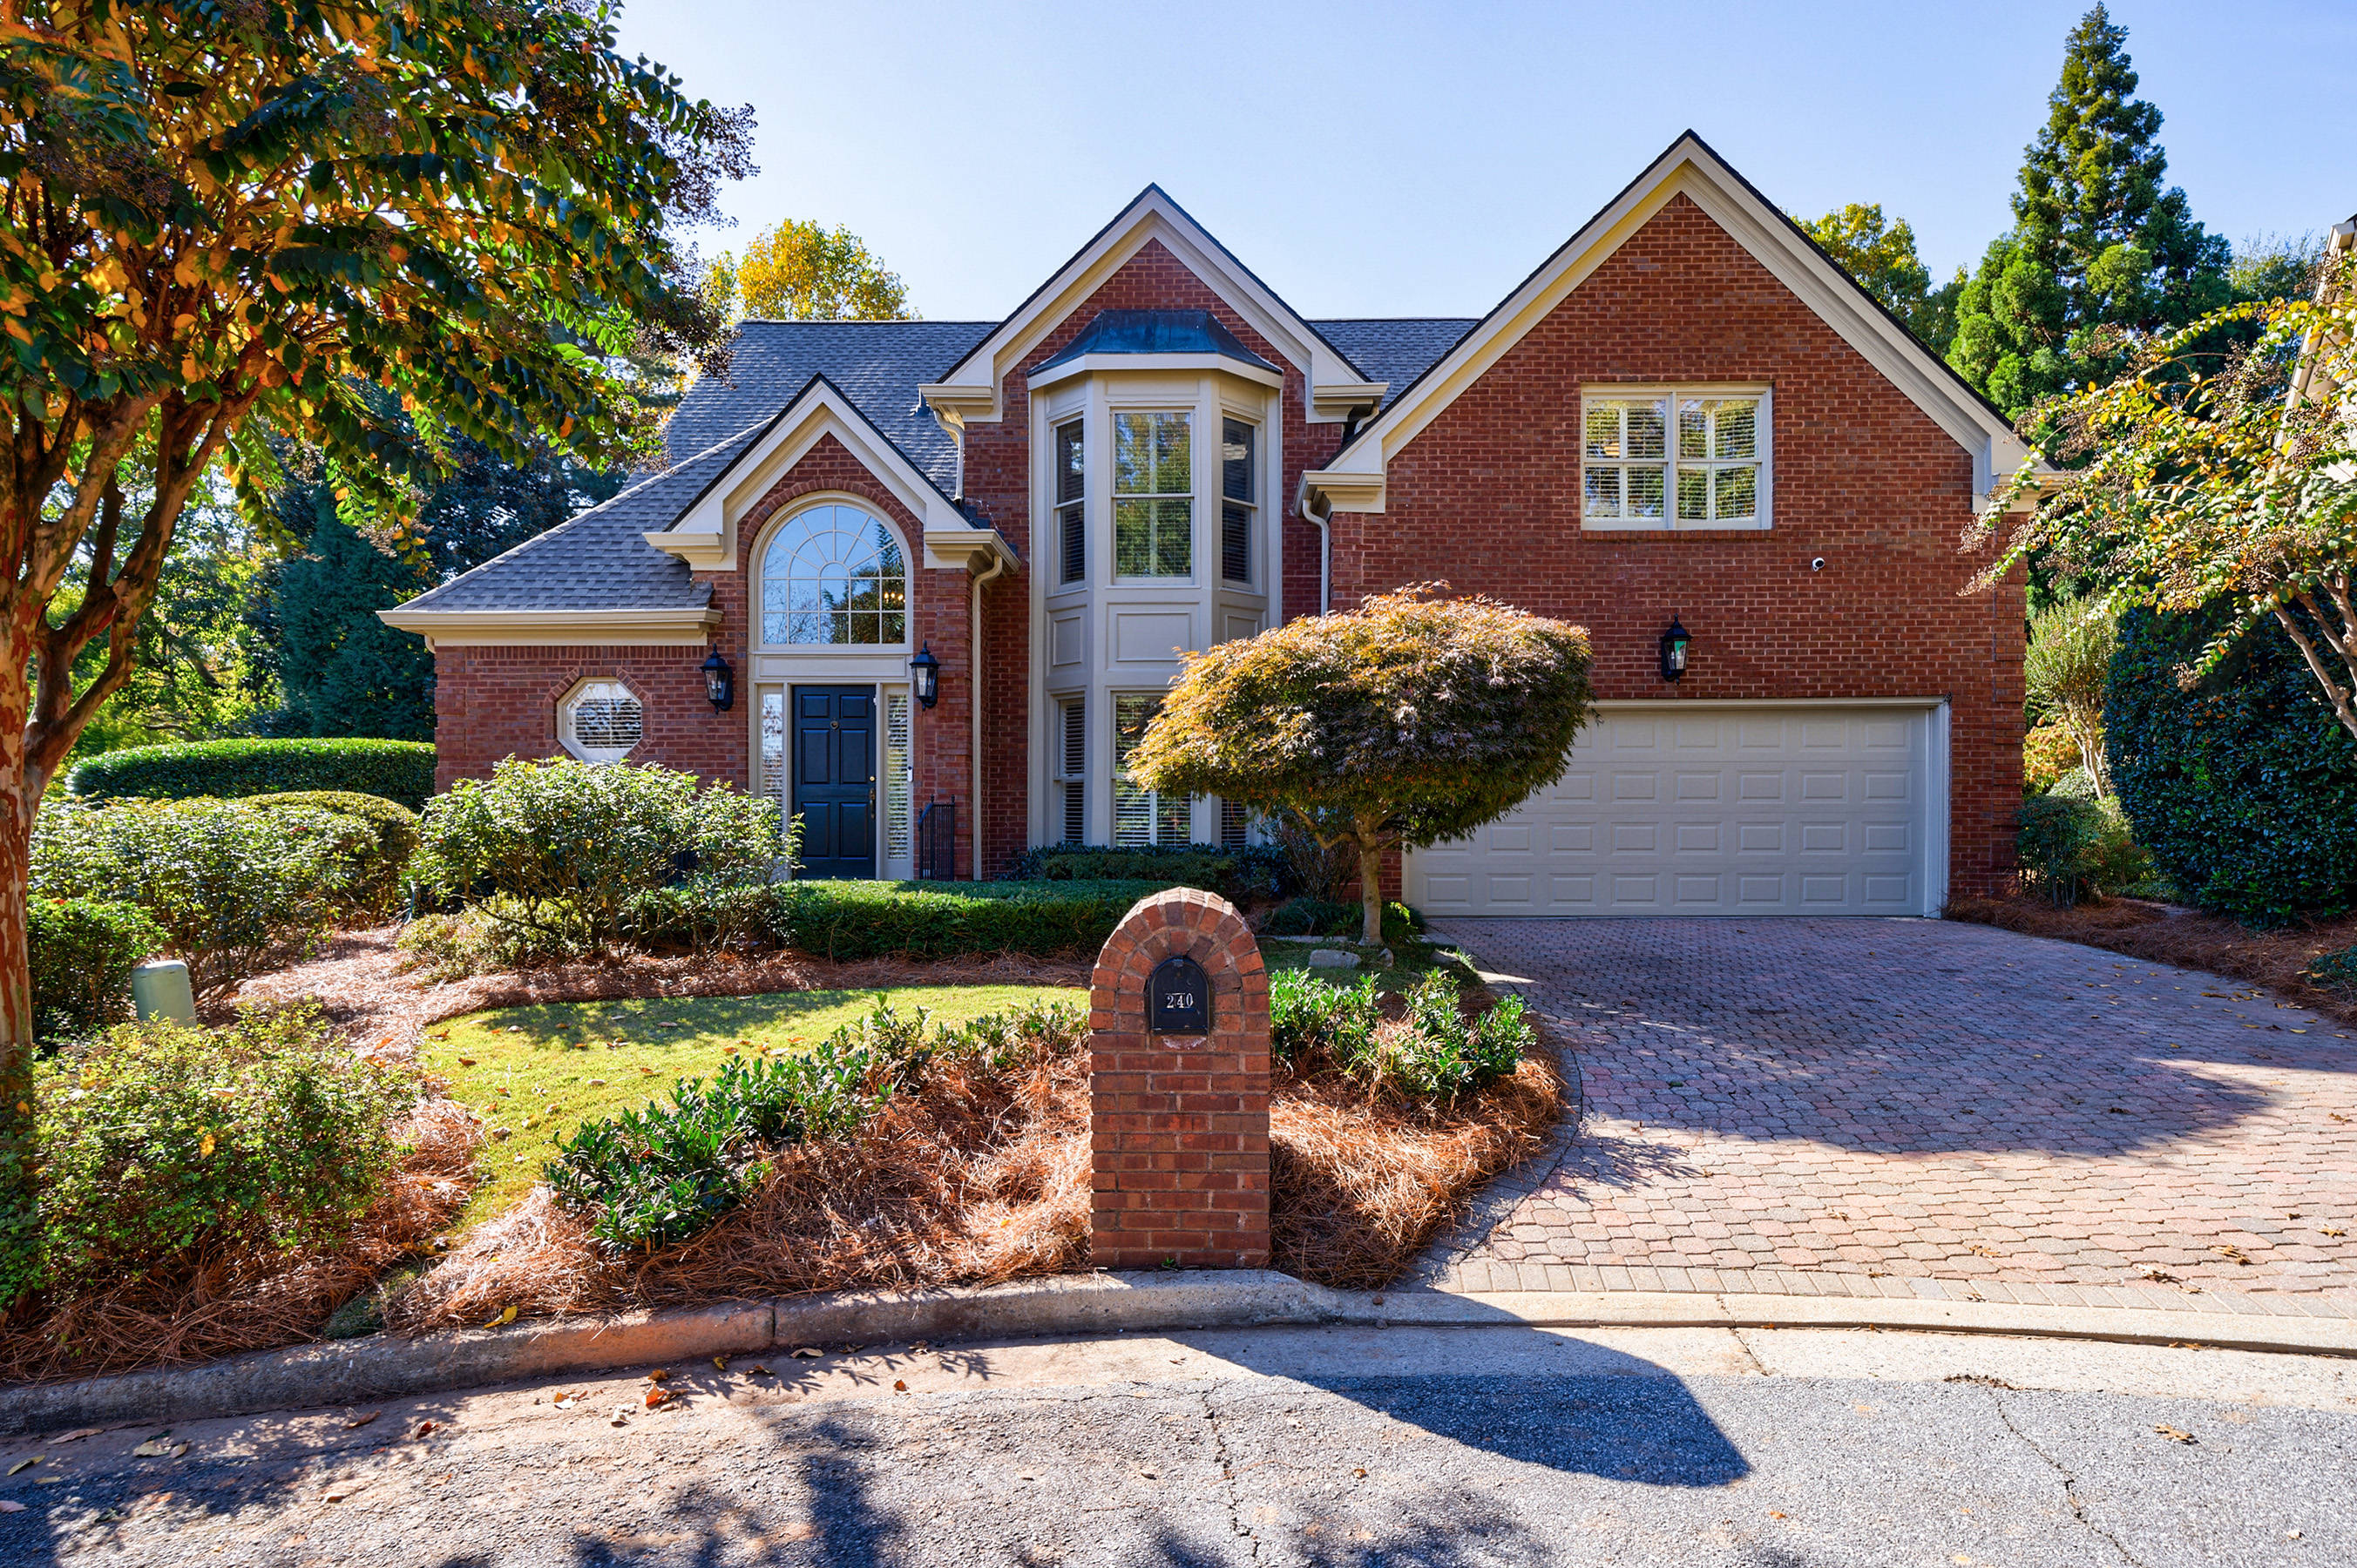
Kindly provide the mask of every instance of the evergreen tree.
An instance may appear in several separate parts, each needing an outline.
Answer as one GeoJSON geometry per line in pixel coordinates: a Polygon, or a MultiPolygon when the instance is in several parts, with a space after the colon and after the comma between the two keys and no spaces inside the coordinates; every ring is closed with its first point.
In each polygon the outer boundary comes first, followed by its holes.
{"type": "Polygon", "coordinates": [[[303,542],[301,552],[273,565],[247,618],[263,668],[276,677],[282,706],[256,719],[254,727],[274,735],[433,739],[433,658],[420,639],[384,625],[376,614],[492,558],[618,492],[628,476],[596,470],[539,452],[527,466],[510,464],[477,443],[459,437],[452,444],[457,469],[427,491],[417,512],[418,549],[396,554],[338,514],[331,478],[317,458],[287,465],[288,482],[278,501],[278,520],[288,536],[303,542]]]}
{"type": "Polygon", "coordinates": [[[2138,81],[2124,47],[2127,34],[2098,4],[2068,36],[2061,78],[2050,96],[2049,123],[2026,152],[2011,231],[1993,243],[1958,299],[1956,330],[1948,361],[2008,413],[2018,416],[2041,396],[2102,383],[2126,365],[2125,349],[2107,328],[2146,332],[2180,326],[2232,299],[2229,246],[2193,220],[2183,190],[2161,186],[2168,161],[2156,138],[2163,118],[2156,105],[2133,98],[2138,81]]]}

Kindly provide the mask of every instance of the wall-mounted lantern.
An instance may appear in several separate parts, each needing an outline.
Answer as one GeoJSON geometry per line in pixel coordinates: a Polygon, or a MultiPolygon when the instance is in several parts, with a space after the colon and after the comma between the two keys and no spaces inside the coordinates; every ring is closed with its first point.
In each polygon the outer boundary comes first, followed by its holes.
{"type": "Polygon", "coordinates": [[[1674,682],[1681,679],[1686,669],[1690,636],[1674,613],[1672,623],[1661,635],[1659,641],[1659,663],[1661,679],[1674,682]]]}
{"type": "Polygon", "coordinates": [[[938,699],[940,660],[931,652],[928,642],[909,662],[914,695],[922,706],[929,709],[934,706],[938,699]]]}
{"type": "Polygon", "coordinates": [[[715,650],[700,666],[705,677],[707,696],[716,714],[725,711],[733,706],[734,693],[733,670],[726,660],[715,650]]]}

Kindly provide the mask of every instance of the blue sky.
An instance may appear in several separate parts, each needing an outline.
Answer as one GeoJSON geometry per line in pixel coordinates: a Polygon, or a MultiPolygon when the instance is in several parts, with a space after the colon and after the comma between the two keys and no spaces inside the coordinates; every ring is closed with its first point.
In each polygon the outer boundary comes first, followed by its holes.
{"type": "MultiPolygon", "coordinates": [[[[727,198],[738,228],[700,237],[713,250],[787,216],[849,225],[902,274],[921,314],[935,319],[1001,317],[1149,180],[1160,184],[1295,306],[1312,316],[1481,314],[1688,126],[1783,208],[1809,214],[1860,199],[1910,219],[1936,276],[1970,263],[2005,225],[2021,150],[2042,123],[2065,37],[2086,0],[1987,4],[1504,5],[1073,4],[1006,5],[628,0],[623,44],[669,65],[696,95],[757,108],[760,172],[727,198]]],[[[2171,174],[2205,225],[2238,242],[2257,232],[2318,230],[2357,210],[2357,171],[2325,123],[2357,75],[2357,6],[2346,0],[2126,1],[2115,5],[2147,99],[2161,107],[2171,174]]]]}

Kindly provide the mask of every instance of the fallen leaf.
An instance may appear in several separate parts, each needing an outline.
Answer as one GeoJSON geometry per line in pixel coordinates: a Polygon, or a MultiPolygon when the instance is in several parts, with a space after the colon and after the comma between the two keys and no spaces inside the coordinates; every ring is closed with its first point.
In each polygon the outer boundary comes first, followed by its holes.
{"type": "Polygon", "coordinates": [[[726,1373],[727,1363],[727,1358],[724,1356],[715,1356],[712,1359],[716,1370],[726,1373]]]}
{"type": "Polygon", "coordinates": [[[2212,1246],[2211,1251],[2243,1266],[2249,1266],[2253,1261],[2238,1248],[2228,1244],[2220,1244],[2212,1246]]]}
{"type": "Polygon", "coordinates": [[[2158,1424],[2153,1429],[2155,1433],[2178,1443],[2190,1444],[2196,1442],[2195,1436],[2191,1434],[2166,1424],[2158,1424]]]}
{"type": "Polygon", "coordinates": [[[619,1406],[612,1411],[608,1423],[616,1428],[627,1425],[630,1412],[628,1407],[619,1406]]]}
{"type": "Polygon", "coordinates": [[[104,1428],[94,1427],[76,1429],[53,1439],[54,1443],[61,1444],[78,1441],[102,1434],[104,1428]]]}
{"type": "Polygon", "coordinates": [[[345,1423],[345,1430],[354,1430],[370,1424],[379,1418],[382,1412],[380,1409],[361,1413],[351,1418],[345,1423]]]}
{"type": "Polygon", "coordinates": [[[655,1071],[651,1067],[640,1066],[639,1069],[642,1076],[653,1076],[655,1071]]]}
{"type": "Polygon", "coordinates": [[[1036,1481],[1037,1477],[1033,1472],[1028,1471],[1019,1471],[1017,1476],[1017,1479],[1024,1481],[1036,1481]]]}
{"type": "Polygon", "coordinates": [[[12,1500],[0,1499],[0,1512],[11,1513],[15,1512],[27,1511],[27,1506],[12,1500]]]}
{"type": "Polygon", "coordinates": [[[807,1347],[801,1347],[791,1351],[791,1356],[799,1359],[820,1359],[824,1353],[816,1348],[807,1347]]]}
{"type": "Polygon", "coordinates": [[[450,1036],[450,1031],[447,1029],[433,1033],[428,1037],[437,1040],[447,1040],[450,1036]]]}
{"type": "Polygon", "coordinates": [[[165,1456],[170,1454],[172,1447],[167,1434],[142,1443],[130,1451],[133,1456],[165,1456]]]}
{"type": "Polygon", "coordinates": [[[508,1306],[490,1322],[485,1325],[485,1328],[494,1328],[512,1323],[518,1316],[518,1307],[512,1305],[508,1306]]]}
{"type": "Polygon", "coordinates": [[[652,1409],[663,1405],[673,1397],[661,1388],[651,1388],[644,1397],[645,1408],[652,1409]]]}
{"type": "Polygon", "coordinates": [[[658,1368],[647,1374],[647,1381],[659,1383],[669,1378],[670,1372],[667,1369],[658,1368]]]}
{"type": "Polygon", "coordinates": [[[607,1086],[607,1080],[603,1079],[593,1078],[587,1080],[588,1087],[603,1087],[607,1086]]]}
{"type": "Polygon", "coordinates": [[[776,1375],[763,1363],[756,1363],[748,1369],[750,1375],[764,1377],[772,1377],[776,1375]]]}
{"type": "Polygon", "coordinates": [[[355,1481],[337,1484],[322,1493],[322,1500],[328,1502],[340,1502],[354,1495],[366,1484],[355,1481]]]}
{"type": "Polygon", "coordinates": [[[2328,1237],[2344,1237],[2346,1233],[2345,1230],[2330,1228],[2320,1228],[2320,1233],[2328,1237]]]}
{"type": "Polygon", "coordinates": [[[36,1455],[17,1461],[5,1472],[6,1476],[12,1477],[43,1461],[47,1455],[36,1455]]]}
{"type": "Polygon", "coordinates": [[[905,1393],[909,1391],[908,1386],[905,1380],[896,1380],[893,1386],[894,1391],[898,1393],[905,1393]]]}
{"type": "Polygon", "coordinates": [[[1786,1513],[1777,1510],[1769,1510],[1767,1517],[1775,1520],[1783,1520],[1788,1517],[1786,1513]]]}
{"type": "Polygon", "coordinates": [[[1355,1478],[1364,1478],[1369,1472],[1362,1466],[1353,1468],[1352,1474],[1355,1478]]]}
{"type": "Polygon", "coordinates": [[[416,1439],[425,1439],[437,1429],[437,1423],[432,1421],[423,1421],[412,1434],[416,1439]]]}
{"type": "Polygon", "coordinates": [[[476,1059],[459,1057],[457,1063],[463,1068],[470,1068],[476,1065],[476,1059]]]}

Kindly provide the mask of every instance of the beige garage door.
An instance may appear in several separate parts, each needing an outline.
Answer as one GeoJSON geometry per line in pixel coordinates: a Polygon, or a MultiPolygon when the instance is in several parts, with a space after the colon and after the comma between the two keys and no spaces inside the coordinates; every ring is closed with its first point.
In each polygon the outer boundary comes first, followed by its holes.
{"type": "Polygon", "coordinates": [[[1410,900],[1430,915],[1534,916],[1762,915],[1930,915],[1944,897],[1945,746],[1938,706],[1770,705],[1609,707],[1584,736],[1561,782],[1472,837],[1409,854],[1405,868],[1410,900]]]}

